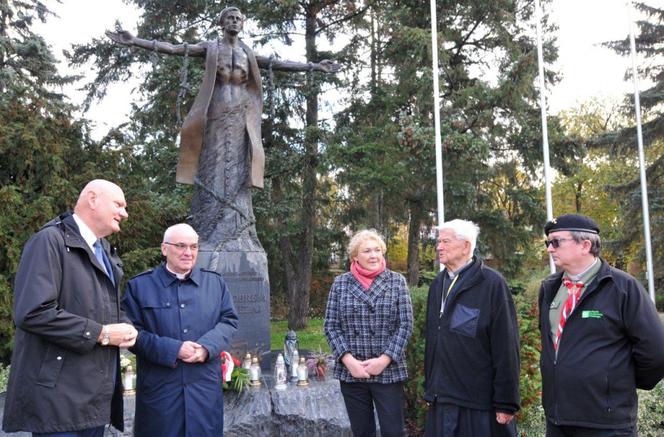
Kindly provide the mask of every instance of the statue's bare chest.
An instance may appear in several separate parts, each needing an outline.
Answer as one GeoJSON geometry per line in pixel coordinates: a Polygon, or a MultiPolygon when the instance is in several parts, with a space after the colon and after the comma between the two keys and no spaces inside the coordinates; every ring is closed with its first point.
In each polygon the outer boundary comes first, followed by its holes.
{"type": "Polygon", "coordinates": [[[219,48],[217,66],[217,74],[222,84],[230,84],[237,85],[246,83],[248,78],[249,66],[249,60],[245,51],[240,47],[231,47],[220,44],[219,48]]]}

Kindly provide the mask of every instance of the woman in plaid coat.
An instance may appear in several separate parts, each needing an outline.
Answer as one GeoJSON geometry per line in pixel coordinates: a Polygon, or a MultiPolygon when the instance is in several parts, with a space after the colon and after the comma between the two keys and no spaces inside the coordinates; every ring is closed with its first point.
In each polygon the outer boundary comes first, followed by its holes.
{"type": "Polygon", "coordinates": [[[333,375],[339,380],[354,437],[374,436],[376,432],[374,417],[374,404],[377,412],[382,436],[404,436],[403,406],[404,402],[403,381],[408,377],[404,353],[407,342],[412,332],[412,309],[409,291],[404,276],[386,269],[384,256],[386,246],[381,236],[375,230],[363,230],[354,235],[349,244],[348,253],[352,263],[350,271],[335,278],[329,294],[324,325],[325,333],[337,363],[333,375]]]}

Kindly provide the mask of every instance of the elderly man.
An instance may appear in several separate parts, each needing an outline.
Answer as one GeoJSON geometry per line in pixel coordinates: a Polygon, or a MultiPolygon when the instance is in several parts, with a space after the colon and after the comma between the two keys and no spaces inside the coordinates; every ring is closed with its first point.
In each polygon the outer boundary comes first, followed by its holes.
{"type": "Polygon", "coordinates": [[[166,229],[160,249],[166,259],[165,263],[130,280],[123,299],[123,308],[139,332],[136,344],[131,350],[137,355],[138,373],[135,436],[218,436],[223,434],[223,406],[220,353],[229,348],[231,339],[237,329],[238,321],[230,292],[219,274],[195,267],[198,250],[198,234],[188,224],[178,224],[166,229]]]}
{"type": "Polygon", "coordinates": [[[541,342],[541,367],[543,387],[543,403],[547,420],[547,436],[585,436],[592,437],[615,436],[636,436],[637,398],[636,388],[651,389],[664,377],[664,329],[653,304],[638,281],[626,273],[610,266],[599,257],[601,244],[599,227],[590,217],[567,213],[545,224],[547,250],[561,271],[550,276],[542,282],[539,297],[541,342]]]}
{"type": "Polygon", "coordinates": [[[430,286],[427,307],[425,359],[425,399],[429,406],[425,428],[425,436],[516,436],[515,413],[519,408],[519,344],[515,307],[504,278],[473,255],[480,227],[469,221],[453,220],[440,226],[437,249],[440,261],[445,267],[430,286]]]}
{"type": "Polygon", "coordinates": [[[102,436],[105,424],[111,423],[118,429],[123,430],[122,389],[119,374],[119,348],[134,345],[137,331],[126,322],[120,310],[119,284],[123,275],[119,258],[104,237],[120,230],[120,222],[128,217],[124,195],[120,187],[106,180],[92,180],[81,192],[73,212],[68,212],[49,222],[26,243],[15,280],[13,310],[16,333],[4,412],[3,429],[9,432],[30,431],[36,436],[102,436]]]}

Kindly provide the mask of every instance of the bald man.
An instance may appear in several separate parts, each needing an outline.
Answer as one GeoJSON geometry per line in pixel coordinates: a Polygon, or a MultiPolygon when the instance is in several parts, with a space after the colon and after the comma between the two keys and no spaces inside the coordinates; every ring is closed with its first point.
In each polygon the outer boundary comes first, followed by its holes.
{"type": "Polygon", "coordinates": [[[119,285],[123,275],[120,260],[104,237],[120,231],[120,223],[128,217],[124,195],[120,187],[106,180],[92,180],[82,190],[74,209],[52,220],[30,238],[24,247],[14,285],[13,316],[16,332],[3,419],[3,429],[8,432],[27,431],[36,436],[98,437],[103,435],[105,425],[111,423],[118,429],[123,430],[122,389],[119,373],[119,347],[128,347],[134,344],[137,332],[120,311],[119,285]]]}
{"type": "Polygon", "coordinates": [[[238,319],[229,290],[218,273],[195,267],[198,250],[198,234],[188,224],[176,224],[165,231],[161,248],[166,263],[133,278],[128,282],[122,303],[127,315],[139,331],[138,341],[131,349],[137,356],[138,371],[135,432],[136,436],[180,437],[187,436],[219,436],[223,434],[223,400],[220,358],[220,351],[229,350],[231,339],[238,327],[238,319]]]}

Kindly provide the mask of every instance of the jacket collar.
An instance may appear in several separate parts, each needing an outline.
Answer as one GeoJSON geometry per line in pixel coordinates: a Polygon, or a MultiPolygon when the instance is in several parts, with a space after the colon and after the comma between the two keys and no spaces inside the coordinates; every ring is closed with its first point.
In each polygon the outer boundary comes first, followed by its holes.
{"type": "MultiPolygon", "coordinates": [[[[68,250],[72,248],[80,249],[86,252],[91,263],[94,267],[98,269],[107,277],[105,267],[101,265],[90,247],[81,235],[77,224],[73,217],[73,211],[68,211],[45,225],[44,227],[53,226],[58,226],[63,232],[64,243],[68,250]]],[[[116,284],[119,284],[122,277],[121,267],[121,263],[114,253],[111,249],[110,245],[105,238],[100,239],[102,246],[109,256],[113,271],[116,284]]]]}
{"type": "MultiPolygon", "coordinates": [[[[73,217],[73,213],[70,211],[59,217],[59,221],[58,223],[64,231],[64,235],[65,243],[68,247],[84,249],[91,257],[94,264],[101,268],[102,267],[98,262],[92,250],[80,233],[78,226],[73,217]]],[[[103,239],[101,241],[105,250],[109,249],[108,242],[103,239]]]]}
{"type": "Polygon", "coordinates": [[[463,267],[457,274],[459,278],[460,283],[457,291],[461,291],[472,286],[483,278],[482,267],[483,269],[483,263],[480,259],[475,256],[473,256],[472,262],[463,267]]]}
{"type": "Polygon", "coordinates": [[[73,217],[73,211],[69,211],[48,222],[42,229],[51,226],[58,226],[63,232],[66,247],[73,247],[85,249],[91,253],[93,253],[81,235],[78,227],[73,217]]]}
{"type": "MultiPolygon", "coordinates": [[[[595,291],[600,283],[606,280],[613,281],[613,273],[611,268],[606,261],[600,257],[599,261],[601,264],[598,272],[595,278],[581,296],[581,301],[587,296],[595,291]]],[[[552,301],[555,294],[560,287],[564,273],[565,272],[557,272],[544,279],[543,284],[546,294],[545,298],[548,303],[552,301]]]]}
{"type": "Polygon", "coordinates": [[[352,279],[349,283],[349,290],[355,297],[364,302],[371,304],[376,301],[379,296],[388,288],[389,284],[387,280],[389,270],[387,268],[376,277],[368,290],[365,290],[361,284],[350,272],[348,273],[352,279]]]}
{"type": "MultiPolygon", "coordinates": [[[[175,282],[180,281],[173,273],[169,272],[166,268],[165,262],[161,262],[163,263],[156,269],[156,273],[160,280],[162,284],[165,288],[171,286],[175,282]]],[[[191,281],[196,285],[200,285],[202,274],[200,268],[194,267],[190,273],[182,282],[187,282],[191,281]]]]}
{"type": "MultiPolygon", "coordinates": [[[[455,300],[458,295],[471,288],[476,284],[481,281],[484,276],[482,271],[484,262],[475,256],[473,256],[472,262],[463,267],[459,272],[458,285],[452,290],[447,298],[449,302],[455,300]]],[[[440,281],[441,292],[440,290],[440,297],[438,300],[438,307],[441,306],[443,293],[442,289],[444,281],[440,281]]],[[[443,271],[440,275],[447,275],[447,271],[443,271]]]]}

